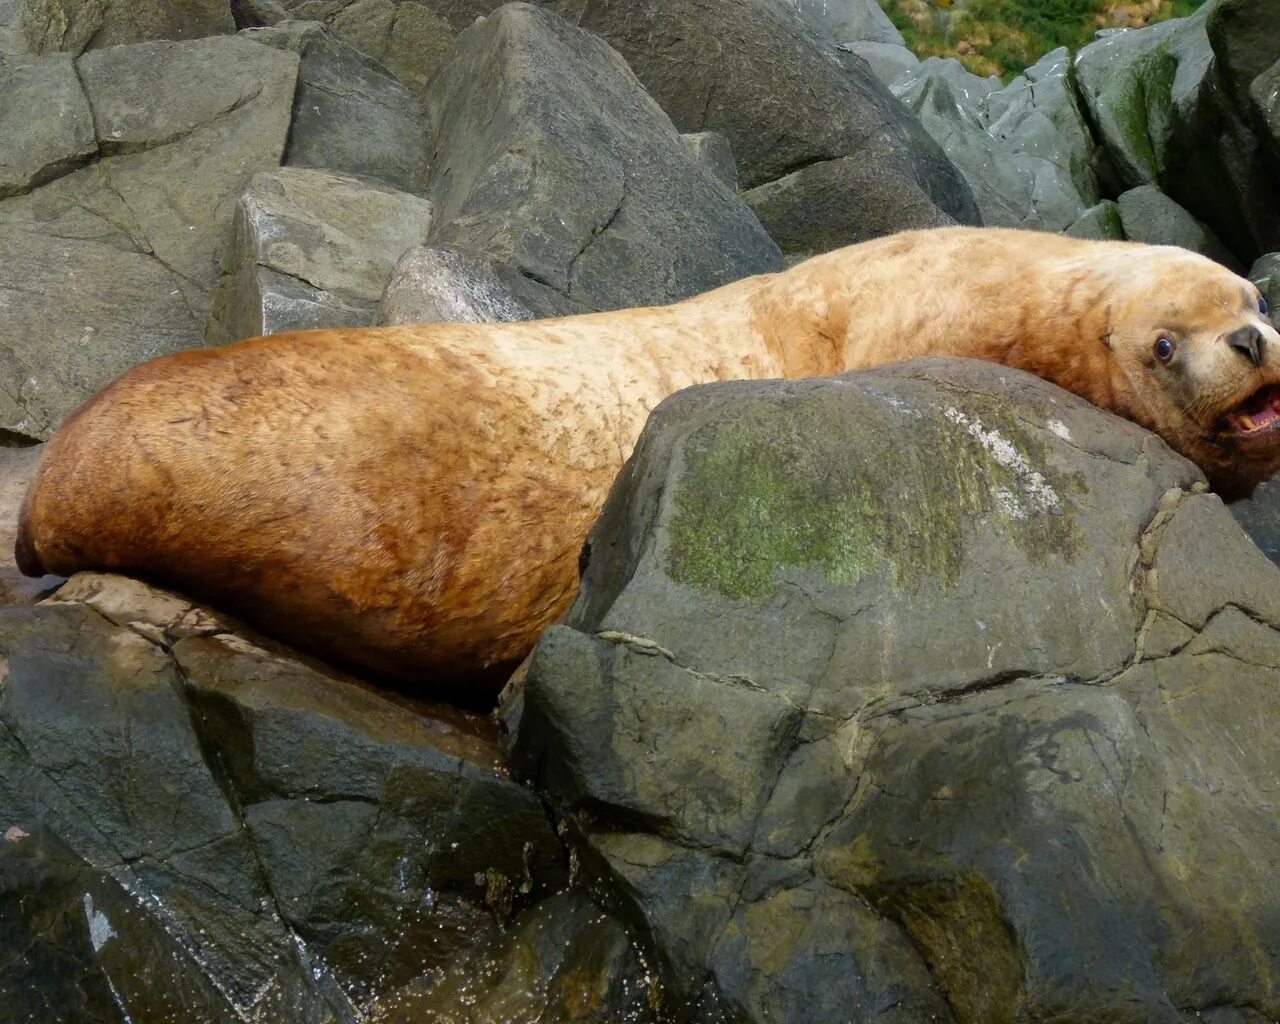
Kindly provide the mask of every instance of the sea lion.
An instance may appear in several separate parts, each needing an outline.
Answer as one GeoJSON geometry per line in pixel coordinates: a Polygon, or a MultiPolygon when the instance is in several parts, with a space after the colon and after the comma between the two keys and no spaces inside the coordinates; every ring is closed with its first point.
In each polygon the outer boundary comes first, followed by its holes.
{"type": "Polygon", "coordinates": [[[162,357],[131,370],[72,415],[46,447],[22,512],[16,556],[26,573],[115,570],[163,581],[234,610],[286,640],[363,668],[437,688],[521,658],[575,595],[579,548],[653,406],[677,389],[712,380],[823,375],[926,355],[974,356],[1030,371],[1153,430],[1203,468],[1216,488],[1235,497],[1280,469],[1280,341],[1254,285],[1205,258],[1177,248],[1079,240],[1011,230],[951,228],[899,234],[822,255],[782,273],[750,278],[671,306],[524,323],[442,324],[299,332],[162,357]]]}

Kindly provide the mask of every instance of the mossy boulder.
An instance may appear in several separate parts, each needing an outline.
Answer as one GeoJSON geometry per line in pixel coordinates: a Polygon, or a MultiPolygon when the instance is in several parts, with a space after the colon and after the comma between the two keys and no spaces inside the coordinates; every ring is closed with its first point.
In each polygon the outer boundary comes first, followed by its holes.
{"type": "Polygon", "coordinates": [[[1188,1021],[1230,1005],[1280,1012],[1280,903],[1271,880],[1280,865],[1280,832],[1271,813],[1280,755],[1272,739],[1280,720],[1266,694],[1280,684],[1280,574],[1248,540],[1196,470],[1155,437],[1033,377],[989,364],[933,359],[812,381],[717,384],[676,394],[656,410],[589,540],[582,591],[565,624],[548,630],[506,705],[516,771],[536,783],[556,812],[594,891],[640,934],[661,977],[666,1012],[678,1020],[1043,1022],[1188,1021]]]}

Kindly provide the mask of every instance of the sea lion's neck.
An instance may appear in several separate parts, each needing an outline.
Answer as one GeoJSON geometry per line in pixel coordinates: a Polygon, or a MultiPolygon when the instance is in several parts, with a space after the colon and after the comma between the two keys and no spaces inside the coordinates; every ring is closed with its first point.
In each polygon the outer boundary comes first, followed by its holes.
{"type": "Polygon", "coordinates": [[[1120,415],[1132,415],[1134,394],[1107,346],[1112,330],[1114,287],[1086,265],[1058,259],[1057,253],[1027,256],[1038,263],[1035,273],[1011,274],[1007,263],[980,259],[957,265],[954,251],[911,245],[909,237],[893,236],[816,258],[772,278],[758,293],[753,305],[753,321],[787,377],[824,375],[927,356],[954,356],[992,361],[1029,371],[1120,415]]]}

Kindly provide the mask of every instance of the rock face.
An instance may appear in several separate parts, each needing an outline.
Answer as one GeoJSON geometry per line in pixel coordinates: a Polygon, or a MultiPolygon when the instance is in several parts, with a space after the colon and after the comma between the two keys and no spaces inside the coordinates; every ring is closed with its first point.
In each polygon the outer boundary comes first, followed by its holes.
{"type": "Polygon", "coordinates": [[[1268,137],[1265,112],[1275,101],[1275,90],[1252,92],[1280,56],[1280,44],[1273,30],[1257,31],[1257,25],[1272,17],[1267,4],[1258,0],[1236,0],[1220,4],[1206,4],[1194,16],[1132,31],[1111,34],[1081,51],[1075,62],[1079,88],[1114,169],[1116,192],[1143,185],[1156,185],[1208,227],[1229,247],[1238,263],[1247,266],[1260,254],[1280,248],[1280,216],[1275,203],[1275,151],[1268,137]]]}
{"type": "Polygon", "coordinates": [[[45,58],[9,58],[0,65],[0,93],[6,100],[0,108],[0,138],[6,143],[0,153],[0,199],[27,191],[86,162],[98,152],[90,108],[71,59],[65,56],[52,56],[45,58]]]}
{"type": "Polygon", "coordinates": [[[420,192],[426,188],[429,132],[426,115],[418,100],[390,71],[315,22],[291,22],[278,28],[250,31],[246,37],[296,53],[301,61],[285,163],[292,166],[320,168],[374,178],[403,191],[420,192]]]}
{"type": "Polygon", "coordinates": [[[931,58],[893,83],[893,92],[921,117],[922,123],[967,178],[985,224],[1059,231],[1067,229],[1100,200],[1100,187],[1095,173],[1096,145],[1085,121],[1071,81],[1069,54],[1063,48],[1047,55],[1006,87],[969,73],[958,61],[931,58]]]}
{"type": "Polygon", "coordinates": [[[15,0],[28,45],[34,53],[56,50],[79,54],[87,50],[155,40],[187,40],[234,32],[234,25],[230,0],[15,0]]]}
{"type": "MultiPolygon", "coordinates": [[[[200,344],[236,199],[254,171],[279,165],[289,127],[298,58],[245,40],[225,37],[183,43],[161,42],[93,51],[77,61],[76,73],[95,126],[95,162],[0,203],[0,346],[9,356],[0,363],[0,430],[43,439],[67,413],[123,371],[149,357],[200,344]]],[[[77,158],[45,155],[26,164],[68,168],[77,158]]],[[[20,119],[5,119],[21,143],[24,137],[20,119]]],[[[50,57],[48,67],[65,67],[65,57],[50,57]]],[[[10,139],[0,137],[0,152],[9,152],[10,139]]],[[[84,151],[79,142],[59,152],[84,151]]]]}
{"type": "Polygon", "coordinates": [[[794,7],[815,30],[839,42],[869,41],[905,46],[904,39],[875,0],[781,0],[794,7]]]}
{"type": "Polygon", "coordinates": [[[369,326],[375,321],[377,304],[401,255],[425,240],[431,223],[431,205],[426,200],[344,175],[297,167],[256,175],[237,206],[233,235],[211,332],[214,340],[224,342],[286,331],[331,326],[369,326]]]}
{"type": "Polygon", "coordinates": [[[983,364],[932,360],[821,381],[716,385],[675,395],[656,411],[591,537],[582,592],[565,625],[550,629],[535,653],[523,693],[509,703],[516,769],[536,781],[561,816],[598,888],[645,937],[677,1020],[1187,1021],[1235,1005],[1267,1018],[1279,1013],[1275,831],[1276,721],[1268,695],[1280,681],[1280,578],[1189,465],[1154,437],[1030,376],[983,364]]]}
{"type": "Polygon", "coordinates": [[[241,27],[277,24],[288,19],[312,20],[324,23],[339,37],[382,64],[419,97],[425,97],[428,82],[447,60],[458,31],[476,17],[495,9],[502,1],[487,2],[480,0],[462,4],[432,0],[251,0],[240,5],[241,27]],[[441,12],[450,13],[455,23],[453,27],[441,12]],[[463,8],[475,9],[468,19],[463,8]]]}
{"type": "Polygon", "coordinates": [[[567,879],[561,848],[535,796],[506,778],[488,723],[475,715],[402,703],[256,643],[211,612],[121,577],[76,576],[50,604],[0,611],[0,930],[7,950],[23,952],[0,970],[7,1015],[22,1021],[131,1020],[143,1024],[246,1021],[351,1022],[402,1006],[447,1006],[450,993],[484,986],[485,998],[528,1007],[576,998],[601,1010],[572,1020],[618,1020],[604,1013],[648,999],[643,973],[622,930],[579,892],[555,896],[567,879]],[[512,982],[477,969],[507,958],[512,982]]]}
{"type": "Polygon", "coordinates": [[[1199,252],[1238,271],[1242,269],[1230,252],[1210,229],[1154,186],[1140,186],[1124,193],[1118,198],[1117,205],[1125,237],[1131,240],[1153,244],[1171,244],[1199,252]]]}
{"type": "Polygon", "coordinates": [[[749,274],[778,269],[778,251],[746,206],[688,153],[667,117],[639,86],[620,57],[600,40],[537,8],[515,3],[486,18],[460,37],[452,59],[432,83],[429,106],[436,129],[431,196],[439,221],[431,242],[482,252],[514,264],[524,274],[584,307],[602,309],[669,303],[749,274]]]}
{"type": "Polygon", "coordinates": [[[421,247],[408,251],[397,265],[379,306],[378,323],[384,325],[436,322],[505,322],[566,316],[585,311],[557,292],[525,277],[511,265],[460,249],[421,247]]]}

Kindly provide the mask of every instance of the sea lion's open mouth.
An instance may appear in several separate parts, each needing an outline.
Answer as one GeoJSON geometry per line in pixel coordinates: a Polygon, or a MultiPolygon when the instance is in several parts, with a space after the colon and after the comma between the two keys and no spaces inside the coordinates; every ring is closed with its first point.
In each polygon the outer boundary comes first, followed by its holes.
{"type": "Polygon", "coordinates": [[[1225,414],[1220,421],[1222,432],[1240,437],[1258,438],[1265,435],[1280,434],[1280,384],[1271,384],[1261,388],[1225,414]]]}

